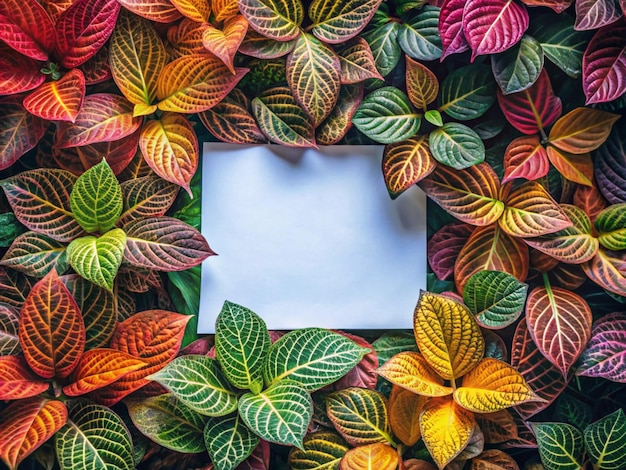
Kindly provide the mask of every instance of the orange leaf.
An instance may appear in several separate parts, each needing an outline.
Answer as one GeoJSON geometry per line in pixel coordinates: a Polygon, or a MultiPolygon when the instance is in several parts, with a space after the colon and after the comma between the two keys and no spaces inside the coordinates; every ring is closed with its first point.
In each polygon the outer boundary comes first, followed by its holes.
{"type": "Polygon", "coordinates": [[[121,5],[128,10],[144,18],[161,23],[170,23],[180,18],[181,14],[174,6],[170,0],[118,0],[121,5]]]}
{"type": "Polygon", "coordinates": [[[491,449],[485,451],[473,459],[470,470],[519,470],[519,467],[515,460],[506,453],[498,449],[491,449]]]}
{"type": "Polygon", "coordinates": [[[582,265],[585,274],[594,282],[605,289],[621,296],[626,296],[626,269],[623,268],[626,266],[626,251],[616,252],[610,251],[600,248],[592,260],[582,265]]]}
{"type": "Polygon", "coordinates": [[[434,171],[437,164],[431,153],[427,134],[419,136],[385,146],[382,163],[383,176],[390,196],[394,199],[410,187],[427,176],[434,171]]]}
{"type": "Polygon", "coordinates": [[[226,20],[221,30],[211,25],[207,26],[203,33],[202,42],[205,48],[219,58],[228,68],[235,75],[234,58],[236,53],[247,32],[248,26],[247,20],[241,15],[237,15],[226,20]]]}
{"type": "Polygon", "coordinates": [[[393,432],[402,443],[409,447],[417,443],[421,436],[419,424],[419,417],[428,398],[417,394],[398,386],[394,386],[389,400],[388,409],[391,427],[393,432]]]}
{"type": "Polygon", "coordinates": [[[167,36],[168,52],[172,60],[187,55],[204,53],[205,51],[202,41],[203,32],[207,27],[209,23],[200,23],[184,18],[181,22],[171,27],[167,31],[167,36]]]}
{"type": "Polygon", "coordinates": [[[420,427],[423,440],[431,456],[441,470],[464,450],[471,439],[475,424],[474,414],[455,403],[450,397],[431,398],[425,406],[420,418],[420,427]]]}
{"type": "Polygon", "coordinates": [[[611,130],[612,126],[621,116],[593,108],[580,107],[571,111],[557,120],[550,132],[549,139],[549,143],[563,151],[578,154],[583,154],[597,149],[607,138],[611,130]]]}
{"type": "Polygon", "coordinates": [[[399,456],[397,451],[389,445],[381,443],[372,444],[358,447],[348,450],[341,461],[340,470],[368,470],[372,469],[381,470],[395,470],[399,462],[399,456]]]}
{"type": "Polygon", "coordinates": [[[180,185],[191,195],[190,182],[197,169],[199,157],[199,148],[196,134],[191,124],[186,117],[175,113],[164,113],[160,119],[148,121],[141,130],[140,147],[145,160],[157,175],[170,182],[180,185]]]}
{"type": "Polygon", "coordinates": [[[24,107],[32,114],[47,120],[64,121],[75,122],[78,113],[82,106],[86,89],[85,78],[82,72],[78,69],[73,69],[58,80],[45,83],[25,98],[23,102],[24,107]]]}
{"type": "Polygon", "coordinates": [[[0,457],[10,469],[15,470],[23,459],[29,455],[56,433],[67,421],[68,414],[67,409],[61,401],[51,400],[36,397],[14,402],[3,410],[0,420],[0,457]]]}
{"type": "Polygon", "coordinates": [[[128,373],[136,371],[147,364],[143,361],[123,352],[111,349],[105,349],[101,348],[88,351],[82,356],[80,361],[72,375],[74,382],[68,385],[63,388],[63,393],[68,396],[76,396],[84,394],[103,387],[112,383],[128,373]]]}
{"type": "Polygon", "coordinates": [[[485,345],[482,333],[471,311],[463,304],[444,296],[423,291],[418,301],[414,314],[414,331],[417,344],[427,363],[443,378],[447,380],[454,380],[462,376],[474,367],[483,357],[485,345]]]}
{"type": "Polygon", "coordinates": [[[491,413],[529,401],[541,401],[529,387],[520,373],[507,363],[493,358],[484,358],[477,366],[463,377],[462,386],[456,389],[454,396],[455,401],[466,409],[478,413],[491,413]]]}
{"type": "Polygon", "coordinates": [[[19,332],[19,338],[26,360],[33,371],[43,378],[60,378],[67,377],[75,367],[83,353],[86,339],[85,329],[81,313],[74,299],[57,274],[54,268],[45,277],[35,284],[26,299],[22,308],[19,332]]]}
{"type": "Polygon", "coordinates": [[[208,21],[210,13],[210,6],[208,0],[171,0],[172,3],[182,15],[192,20],[200,23],[208,21]]]}
{"type": "Polygon", "coordinates": [[[587,186],[592,186],[593,174],[593,164],[590,153],[577,154],[564,151],[552,146],[547,146],[547,154],[550,162],[567,180],[587,186]]]}
{"type": "Polygon", "coordinates": [[[549,170],[549,162],[547,152],[541,143],[537,135],[519,137],[512,140],[505,150],[504,161],[504,176],[501,183],[505,183],[517,178],[524,178],[530,180],[534,180],[545,176],[549,170]]]}
{"type": "Polygon", "coordinates": [[[46,391],[49,387],[49,383],[43,381],[32,373],[28,368],[24,358],[20,356],[9,355],[7,356],[0,356],[0,400],[12,400],[28,398],[36,396],[46,391]]]}
{"type": "Polygon", "coordinates": [[[430,366],[422,354],[414,352],[409,351],[399,353],[395,355],[381,367],[376,371],[380,376],[397,385],[416,394],[433,397],[450,395],[453,390],[449,387],[443,385],[443,380],[430,366]]]}
{"type": "Polygon", "coordinates": [[[222,21],[230,17],[237,15],[239,12],[237,0],[212,0],[212,6],[213,12],[217,21],[222,21]]]}
{"type": "Polygon", "coordinates": [[[436,99],[439,89],[439,83],[435,74],[426,66],[406,55],[406,81],[407,93],[410,100],[415,107],[426,112],[427,106],[436,99]]]}
{"type": "Polygon", "coordinates": [[[222,100],[248,71],[248,69],[236,67],[234,75],[215,55],[208,54],[193,54],[181,57],[166,65],[159,77],[157,86],[158,108],[163,111],[170,111],[182,113],[197,113],[211,108],[222,100]]]}

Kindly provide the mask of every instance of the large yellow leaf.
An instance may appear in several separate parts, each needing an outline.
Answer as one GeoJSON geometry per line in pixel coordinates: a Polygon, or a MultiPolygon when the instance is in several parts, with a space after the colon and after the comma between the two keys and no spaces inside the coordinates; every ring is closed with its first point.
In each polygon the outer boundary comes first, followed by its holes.
{"type": "Polygon", "coordinates": [[[421,436],[419,424],[419,418],[423,409],[429,398],[424,396],[418,395],[397,385],[393,387],[388,406],[390,424],[393,432],[398,439],[405,445],[410,447],[417,443],[421,436]]]}
{"type": "Polygon", "coordinates": [[[443,380],[429,365],[425,358],[421,354],[414,352],[408,351],[399,353],[394,356],[381,367],[377,371],[378,374],[387,380],[416,394],[433,397],[450,395],[453,391],[452,388],[443,385],[443,380]]]}
{"type": "Polygon", "coordinates": [[[462,376],[474,367],[483,358],[485,345],[482,333],[473,315],[467,307],[451,298],[436,294],[423,292],[419,300],[414,313],[414,330],[417,344],[427,363],[443,378],[447,380],[453,380],[462,376]]]}
{"type": "Polygon", "coordinates": [[[221,30],[211,25],[207,25],[206,29],[204,30],[202,39],[203,45],[207,50],[222,60],[232,73],[235,74],[234,59],[236,53],[248,30],[248,22],[242,15],[238,15],[226,20],[221,30]]]}
{"type": "Polygon", "coordinates": [[[493,358],[484,358],[476,367],[463,377],[462,386],[455,390],[454,395],[455,401],[466,409],[478,413],[492,413],[513,406],[530,401],[543,401],[530,388],[520,373],[507,363],[493,358]]]}
{"type": "Polygon", "coordinates": [[[457,404],[449,397],[431,398],[425,406],[420,418],[420,427],[423,441],[436,464],[441,470],[459,454],[464,450],[471,438],[475,423],[474,415],[457,404]]]}
{"type": "Polygon", "coordinates": [[[377,443],[364,446],[357,447],[350,450],[344,455],[340,465],[340,470],[368,470],[372,469],[381,470],[395,470],[399,462],[399,456],[397,451],[389,445],[382,443],[377,443]]]}

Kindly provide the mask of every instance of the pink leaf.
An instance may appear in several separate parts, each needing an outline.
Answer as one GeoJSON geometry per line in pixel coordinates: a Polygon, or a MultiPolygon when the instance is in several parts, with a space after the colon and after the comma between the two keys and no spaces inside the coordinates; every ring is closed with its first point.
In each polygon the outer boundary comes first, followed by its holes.
{"type": "Polygon", "coordinates": [[[442,62],[449,54],[460,53],[470,48],[463,32],[463,13],[466,0],[445,0],[441,8],[439,18],[439,24],[438,26],[443,48],[443,52],[441,58],[442,62]]]}
{"type": "Polygon", "coordinates": [[[40,63],[17,52],[0,42],[0,95],[13,95],[35,89],[46,80],[45,75],[40,72],[40,63]]]}
{"type": "Polygon", "coordinates": [[[611,313],[594,322],[590,341],[581,356],[579,361],[580,365],[576,371],[576,375],[595,377],[600,377],[617,382],[626,383],[626,313],[611,313]]]}
{"type": "Polygon", "coordinates": [[[615,0],[577,0],[575,8],[576,10],[576,19],[574,29],[579,30],[595,30],[612,23],[618,20],[623,15],[615,0]]]}
{"type": "Polygon", "coordinates": [[[443,227],[434,234],[428,242],[427,253],[428,262],[436,276],[441,280],[447,279],[453,275],[455,263],[458,255],[473,231],[474,227],[468,224],[462,223],[452,223],[443,227]]]}
{"type": "Polygon", "coordinates": [[[548,173],[550,166],[546,149],[541,145],[538,135],[516,138],[510,143],[505,151],[504,160],[504,174],[503,183],[519,178],[524,178],[528,180],[535,180],[543,177],[548,173]]]}
{"type": "Polygon", "coordinates": [[[48,54],[54,50],[55,44],[54,27],[49,15],[41,4],[37,1],[3,0],[0,4],[0,39],[17,51],[30,58],[42,61],[48,60],[48,54]]]}
{"type": "Polygon", "coordinates": [[[352,340],[360,346],[370,349],[370,352],[366,354],[358,364],[342,378],[333,384],[334,390],[339,390],[351,387],[356,387],[374,389],[378,380],[378,376],[374,371],[379,367],[378,356],[372,345],[360,336],[355,335],[341,331],[336,332],[352,340]]]}

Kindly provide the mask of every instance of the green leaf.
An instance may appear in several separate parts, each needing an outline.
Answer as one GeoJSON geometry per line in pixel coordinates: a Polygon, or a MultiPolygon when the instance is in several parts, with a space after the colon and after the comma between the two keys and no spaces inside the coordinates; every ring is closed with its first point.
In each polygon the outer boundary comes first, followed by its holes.
{"type": "Polygon", "coordinates": [[[70,206],[75,218],[85,231],[104,233],[114,227],[123,210],[123,198],[120,186],[113,172],[104,158],[100,163],[87,170],[79,177],[74,185],[70,195],[70,206]]]}
{"type": "Polygon", "coordinates": [[[14,239],[27,230],[17,219],[12,212],[8,212],[0,214],[0,226],[4,228],[0,233],[0,248],[4,248],[10,246],[14,239]]]}
{"type": "Polygon", "coordinates": [[[595,468],[606,470],[618,470],[622,469],[626,460],[626,415],[622,409],[619,409],[614,412],[589,425],[584,432],[584,441],[585,447],[595,468]]]}
{"type": "Polygon", "coordinates": [[[284,445],[293,445],[301,449],[303,448],[302,441],[307,431],[313,412],[313,407],[311,398],[304,388],[296,382],[286,380],[274,384],[259,394],[247,393],[240,398],[239,405],[239,412],[246,425],[256,434],[267,441],[284,445]]]}
{"type": "Polygon", "coordinates": [[[205,446],[203,434],[203,430],[208,418],[190,409],[171,394],[166,394],[137,400],[130,400],[125,402],[134,425],[145,435],[158,444],[171,450],[186,453],[199,453],[205,451],[205,446]]]}
{"type": "Polygon", "coordinates": [[[374,59],[376,67],[382,76],[386,76],[395,68],[399,61],[402,54],[402,50],[398,44],[397,39],[400,26],[397,22],[390,21],[385,23],[373,30],[363,35],[364,39],[369,43],[374,59]]]}
{"type": "Polygon", "coordinates": [[[410,351],[418,352],[414,336],[410,333],[394,332],[393,333],[387,332],[375,341],[372,344],[377,354],[379,361],[379,366],[381,366],[395,355],[401,352],[410,351]]]}
{"type": "Polygon", "coordinates": [[[453,122],[444,124],[431,132],[429,136],[429,144],[433,157],[439,162],[458,170],[464,169],[482,162],[485,158],[485,147],[479,136],[470,128],[464,124],[453,122]]]}
{"type": "Polygon", "coordinates": [[[476,317],[477,322],[484,327],[492,329],[504,328],[517,320],[523,311],[527,295],[528,285],[519,281],[509,273],[498,271],[479,271],[471,276],[464,287],[463,294],[464,303],[476,317]]]}
{"type": "Polygon", "coordinates": [[[468,120],[480,117],[492,106],[496,99],[496,85],[490,68],[485,65],[474,64],[459,68],[446,76],[440,87],[439,111],[444,112],[452,118],[460,120],[468,120]]]}
{"type": "Polygon", "coordinates": [[[546,470],[580,470],[582,467],[584,453],[583,436],[582,432],[573,426],[563,423],[535,423],[531,425],[536,437],[539,449],[540,458],[546,470]]]}
{"type": "Polygon", "coordinates": [[[358,34],[368,23],[380,5],[381,0],[346,0],[339,2],[332,0],[315,0],[310,4],[309,11],[309,15],[313,23],[311,31],[316,37],[326,43],[335,44],[339,44],[347,41],[358,34]]]}
{"type": "Polygon", "coordinates": [[[235,413],[230,416],[218,418],[209,418],[204,430],[204,434],[205,444],[213,465],[216,470],[233,470],[250,455],[259,443],[259,438],[243,423],[241,417],[235,413]]]}
{"type": "Polygon", "coordinates": [[[415,113],[406,94],[396,87],[387,86],[373,91],[364,98],[352,119],[353,124],[368,137],[380,143],[393,143],[408,139],[418,132],[421,122],[420,115],[415,113]]]}
{"type": "Polygon", "coordinates": [[[109,408],[82,400],[78,400],[70,403],[69,408],[69,420],[55,435],[56,454],[60,465],[61,470],[69,470],[93,468],[112,470],[130,470],[135,468],[133,461],[133,444],[129,431],[120,417],[109,408]]]}
{"type": "Polygon", "coordinates": [[[620,203],[611,205],[599,213],[594,223],[596,229],[599,233],[598,239],[601,245],[610,250],[618,251],[626,249],[626,203],[620,203]]]}
{"type": "Polygon", "coordinates": [[[169,390],[181,401],[191,409],[206,416],[223,416],[237,410],[237,394],[231,390],[227,381],[223,376],[215,359],[199,355],[185,355],[175,359],[159,371],[146,378],[159,382],[169,390]]]}
{"type": "Polygon", "coordinates": [[[574,397],[566,392],[561,394],[556,401],[556,406],[554,412],[554,418],[566,422],[575,426],[579,429],[583,430],[591,423],[593,415],[592,407],[588,404],[574,397]]]}
{"type": "Polygon", "coordinates": [[[126,243],[126,235],[122,229],[116,228],[99,237],[85,236],[71,242],[67,249],[67,255],[70,266],[81,276],[99,286],[112,291],[115,277],[121,264],[126,243]]]}
{"type": "Polygon", "coordinates": [[[543,51],[539,42],[533,37],[528,35],[524,35],[519,43],[502,53],[491,55],[491,62],[492,68],[496,81],[504,94],[508,94],[522,91],[532,86],[538,78],[540,73],[543,68],[544,58],[543,51]]]}
{"type": "Polygon", "coordinates": [[[428,5],[421,9],[419,13],[406,22],[401,25],[398,32],[398,43],[402,50],[410,57],[417,60],[428,61],[439,59],[442,54],[442,44],[438,28],[440,8],[428,5]]]}
{"type": "Polygon", "coordinates": [[[0,265],[6,266],[17,270],[29,276],[40,278],[45,276],[51,269],[55,268],[58,273],[64,273],[68,267],[66,256],[66,245],[50,238],[45,235],[30,231],[17,236],[0,261],[0,265]]]}
{"type": "Polygon", "coordinates": [[[249,309],[226,300],[222,309],[216,320],[215,337],[216,356],[227,379],[237,388],[250,390],[254,393],[259,393],[263,386],[263,363],[269,350],[271,342],[265,322],[257,315],[249,309]]]}
{"type": "Polygon", "coordinates": [[[288,461],[290,469],[297,470],[338,470],[341,460],[349,448],[344,439],[336,433],[329,431],[317,431],[306,436],[303,442],[303,449],[293,448],[290,453],[288,461]]]}
{"type": "Polygon", "coordinates": [[[430,110],[426,112],[424,116],[427,121],[432,124],[439,127],[443,125],[443,120],[440,112],[436,110],[430,110]]]}
{"type": "Polygon", "coordinates": [[[338,380],[353,368],[369,350],[360,346],[353,341],[342,335],[322,328],[305,328],[292,331],[283,336],[271,346],[264,364],[263,373],[265,380],[268,385],[276,383],[285,379],[296,382],[309,392],[317,390],[338,380]]]}

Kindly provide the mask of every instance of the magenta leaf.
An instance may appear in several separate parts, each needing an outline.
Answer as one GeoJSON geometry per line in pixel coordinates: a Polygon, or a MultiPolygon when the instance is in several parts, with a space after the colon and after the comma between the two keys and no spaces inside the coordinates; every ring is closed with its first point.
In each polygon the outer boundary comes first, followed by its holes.
{"type": "Polygon", "coordinates": [[[606,315],[594,322],[591,335],[591,339],[579,360],[579,366],[576,372],[577,376],[600,377],[617,382],[626,383],[626,313],[612,313],[606,315]]]}
{"type": "Polygon", "coordinates": [[[612,23],[616,21],[623,15],[615,0],[577,0],[575,8],[576,10],[576,16],[575,29],[580,31],[583,30],[595,30],[612,23]]]}
{"type": "Polygon", "coordinates": [[[616,99],[626,92],[626,19],[622,19],[616,23],[604,27],[597,31],[589,43],[583,57],[583,87],[586,98],[586,104],[606,102],[616,99]]]}
{"type": "Polygon", "coordinates": [[[42,61],[48,60],[48,54],[53,51],[55,46],[54,27],[49,15],[41,4],[37,1],[3,0],[0,4],[0,40],[27,57],[42,61]]]}
{"type": "Polygon", "coordinates": [[[440,280],[444,280],[453,275],[455,263],[459,253],[474,230],[473,226],[463,223],[451,223],[443,227],[434,234],[428,242],[427,253],[427,258],[430,266],[435,274],[440,280]]]}
{"type": "Polygon", "coordinates": [[[465,5],[463,16],[463,32],[472,51],[472,61],[480,55],[500,53],[515,45],[521,38],[529,25],[529,17],[525,6],[512,0],[468,0],[465,5]]]}
{"type": "Polygon", "coordinates": [[[0,42],[0,96],[5,95],[12,95],[32,90],[36,88],[45,81],[45,76],[40,71],[40,63],[17,52],[0,42]]]}
{"type": "Polygon", "coordinates": [[[441,8],[439,18],[439,34],[441,38],[443,49],[441,60],[451,54],[464,52],[470,48],[463,32],[463,13],[466,0],[445,0],[441,8]]]}

